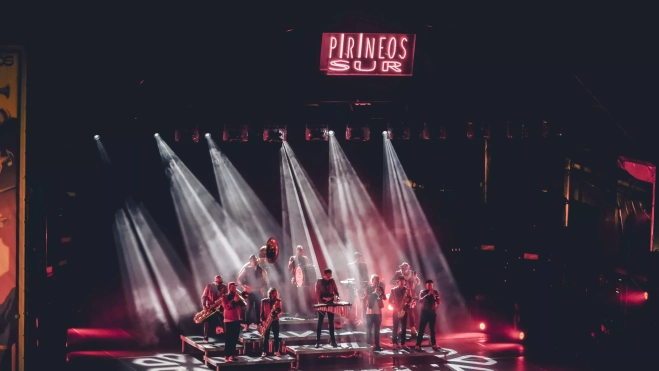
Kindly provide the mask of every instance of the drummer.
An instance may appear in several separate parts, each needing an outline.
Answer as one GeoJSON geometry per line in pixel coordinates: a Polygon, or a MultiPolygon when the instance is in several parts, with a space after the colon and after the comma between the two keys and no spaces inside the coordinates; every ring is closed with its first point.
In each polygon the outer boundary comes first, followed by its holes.
{"type": "MultiPolygon", "coordinates": [[[[303,278],[304,282],[301,287],[296,280],[296,271],[298,267],[310,266],[310,261],[308,257],[304,255],[304,249],[300,244],[296,248],[296,255],[290,257],[288,267],[291,278],[291,282],[294,287],[297,294],[297,300],[292,300],[290,305],[294,310],[297,316],[308,317],[313,313],[309,306],[312,304],[312,292],[314,287],[308,282],[310,278],[306,277],[303,278]]],[[[308,274],[308,270],[303,270],[303,274],[308,274]]],[[[315,276],[311,278],[315,280],[315,276]]]]}
{"type": "Polygon", "coordinates": [[[295,284],[295,274],[297,266],[305,266],[310,264],[308,257],[304,255],[304,249],[300,244],[296,248],[296,255],[290,257],[288,267],[291,277],[291,282],[295,284]]]}

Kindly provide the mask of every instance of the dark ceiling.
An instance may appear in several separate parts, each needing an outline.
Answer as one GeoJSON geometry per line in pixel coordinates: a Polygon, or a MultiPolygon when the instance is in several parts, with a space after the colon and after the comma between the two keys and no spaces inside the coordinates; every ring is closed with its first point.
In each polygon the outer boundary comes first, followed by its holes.
{"type": "Polygon", "coordinates": [[[250,115],[255,121],[274,116],[285,120],[290,105],[320,99],[391,97],[461,117],[470,115],[503,117],[527,111],[543,114],[548,111],[593,106],[601,131],[592,135],[612,135],[645,150],[648,158],[656,155],[654,147],[658,74],[651,39],[656,33],[656,22],[649,22],[650,9],[605,8],[600,5],[563,8],[550,4],[523,7],[492,5],[464,8],[435,4],[378,5],[368,9],[312,7],[303,2],[299,5],[201,6],[94,5],[83,7],[48,5],[33,8],[19,1],[4,5],[1,44],[26,44],[29,73],[28,113],[33,148],[51,153],[69,142],[112,130],[133,133],[151,132],[167,118],[191,112],[200,120],[213,121],[218,125],[250,115]],[[326,78],[317,71],[320,32],[326,31],[413,32],[418,35],[414,77],[401,80],[326,78]],[[581,80],[614,118],[609,118],[574,76],[581,80]],[[138,120],[150,116],[159,120],[138,120]]]}

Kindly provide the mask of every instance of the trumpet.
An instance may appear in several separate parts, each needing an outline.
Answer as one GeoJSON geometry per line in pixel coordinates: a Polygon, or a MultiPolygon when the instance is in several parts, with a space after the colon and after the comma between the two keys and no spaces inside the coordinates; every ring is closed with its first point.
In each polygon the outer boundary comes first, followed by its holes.
{"type": "Polygon", "coordinates": [[[246,298],[248,294],[247,292],[236,289],[236,293],[241,300],[242,302],[245,306],[247,305],[246,298]]]}

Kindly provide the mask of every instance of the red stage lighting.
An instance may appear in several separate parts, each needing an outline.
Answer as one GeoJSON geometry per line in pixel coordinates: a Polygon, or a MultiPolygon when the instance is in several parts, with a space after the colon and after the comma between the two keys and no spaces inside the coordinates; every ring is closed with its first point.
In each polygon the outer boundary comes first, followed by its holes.
{"type": "Polygon", "coordinates": [[[485,324],[486,323],[480,323],[479,326],[480,330],[483,331],[484,331],[486,327],[485,324]]]}
{"type": "Polygon", "coordinates": [[[523,340],[525,336],[524,332],[520,332],[519,335],[519,339],[522,340],[523,340]]]}
{"type": "Polygon", "coordinates": [[[648,298],[648,292],[644,292],[644,299],[647,300],[648,298]]]}

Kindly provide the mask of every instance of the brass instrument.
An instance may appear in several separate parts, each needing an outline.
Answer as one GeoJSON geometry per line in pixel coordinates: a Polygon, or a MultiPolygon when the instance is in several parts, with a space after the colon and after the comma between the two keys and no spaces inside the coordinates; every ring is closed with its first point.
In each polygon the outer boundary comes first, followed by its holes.
{"type": "Polygon", "coordinates": [[[238,296],[242,301],[244,305],[247,305],[246,298],[248,295],[248,293],[244,291],[239,291],[241,290],[236,289],[236,293],[238,296]]]}
{"type": "Polygon", "coordinates": [[[279,248],[277,240],[272,237],[267,240],[265,248],[267,248],[266,249],[265,253],[267,262],[274,265],[276,261],[277,261],[279,253],[279,248]]]}
{"type": "Polygon", "coordinates": [[[203,323],[203,322],[216,313],[224,313],[224,308],[222,304],[222,298],[220,298],[211,305],[211,308],[203,310],[194,315],[194,322],[197,324],[203,323]]]}
{"type": "Polygon", "coordinates": [[[262,327],[259,333],[263,337],[265,334],[269,329],[274,319],[279,313],[281,309],[281,301],[280,299],[276,299],[276,300],[275,304],[274,304],[269,317],[267,320],[266,324],[262,327]]]}
{"type": "Polygon", "coordinates": [[[8,100],[10,96],[10,86],[8,83],[5,87],[1,88],[0,89],[0,95],[4,95],[8,100]]]}
{"type": "Polygon", "coordinates": [[[403,305],[401,309],[402,310],[399,310],[397,314],[399,319],[402,319],[405,315],[408,309],[413,308],[415,308],[416,304],[416,300],[415,300],[409,295],[405,295],[405,297],[403,300],[403,305]]]}

